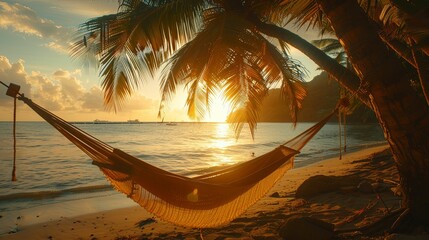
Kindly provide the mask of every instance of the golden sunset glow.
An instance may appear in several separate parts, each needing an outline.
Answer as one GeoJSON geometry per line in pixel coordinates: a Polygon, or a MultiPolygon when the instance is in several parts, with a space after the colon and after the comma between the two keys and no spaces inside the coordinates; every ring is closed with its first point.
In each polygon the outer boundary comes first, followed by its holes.
{"type": "Polygon", "coordinates": [[[210,105],[210,108],[205,117],[205,121],[210,122],[226,122],[227,117],[231,110],[232,109],[230,105],[224,98],[222,93],[219,93],[215,96],[214,96],[210,105]]]}
{"type": "Polygon", "coordinates": [[[234,144],[233,140],[230,138],[229,134],[230,129],[228,124],[219,124],[217,125],[216,126],[216,135],[214,139],[213,138],[213,142],[212,146],[218,148],[224,149],[228,147],[233,144],[234,144]]]}
{"type": "MultiPolygon", "coordinates": [[[[230,131],[231,131],[228,124],[217,124],[216,127],[216,134],[212,141],[211,147],[215,148],[220,152],[222,153],[232,145],[234,144],[234,142],[230,136],[230,131]]],[[[213,166],[217,166],[222,165],[229,164],[233,163],[233,160],[228,156],[220,154],[216,154],[216,161],[212,163],[213,166]]]]}

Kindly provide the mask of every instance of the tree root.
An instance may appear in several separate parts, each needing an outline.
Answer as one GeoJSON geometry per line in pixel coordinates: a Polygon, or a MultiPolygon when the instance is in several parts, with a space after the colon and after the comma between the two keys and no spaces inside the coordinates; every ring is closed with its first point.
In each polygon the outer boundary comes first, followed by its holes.
{"type": "Polygon", "coordinates": [[[423,232],[428,233],[429,231],[429,221],[426,219],[422,220],[415,217],[410,210],[410,209],[406,208],[396,220],[393,224],[391,228],[391,233],[404,233],[423,232]]]}
{"type": "Polygon", "coordinates": [[[392,211],[377,221],[368,225],[362,227],[356,228],[346,229],[340,230],[336,230],[335,233],[341,240],[342,236],[346,236],[352,233],[359,233],[359,235],[371,236],[382,235],[386,233],[386,232],[390,232],[391,226],[395,223],[399,216],[403,213],[404,209],[399,209],[392,211]]]}
{"type": "Polygon", "coordinates": [[[408,208],[401,208],[391,212],[382,218],[375,222],[363,227],[349,229],[337,230],[335,232],[337,239],[341,239],[348,238],[351,234],[355,235],[374,236],[378,236],[383,235],[387,233],[413,233],[417,232],[422,233],[422,232],[427,233],[429,232],[429,227],[428,223],[419,221],[414,218],[408,208]]]}

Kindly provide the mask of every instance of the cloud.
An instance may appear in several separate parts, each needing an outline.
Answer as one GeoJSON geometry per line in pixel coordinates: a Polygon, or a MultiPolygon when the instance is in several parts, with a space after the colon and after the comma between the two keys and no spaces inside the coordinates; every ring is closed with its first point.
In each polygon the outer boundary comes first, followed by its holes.
{"type": "MultiPolygon", "coordinates": [[[[136,92],[133,96],[126,100],[122,106],[121,105],[120,111],[132,112],[133,111],[143,111],[150,110],[154,112],[157,112],[159,105],[159,101],[149,98],[137,93],[136,92]]],[[[103,102],[104,102],[103,93],[102,89],[98,87],[93,87],[88,91],[84,93],[82,105],[83,109],[91,111],[100,111],[105,109],[103,102]]]]}
{"type": "Polygon", "coordinates": [[[82,98],[83,100],[82,104],[82,108],[86,111],[99,111],[104,109],[103,100],[103,94],[102,90],[98,87],[93,87],[88,91],[86,92],[82,98]]]}
{"type": "MultiPolygon", "coordinates": [[[[0,56],[0,80],[6,84],[13,83],[17,84],[21,86],[20,92],[30,93],[30,85],[27,81],[27,78],[24,67],[24,60],[19,60],[15,63],[10,63],[9,59],[4,56],[0,56]]],[[[0,96],[0,102],[6,104],[12,103],[12,98],[4,94],[7,91],[1,85],[0,87],[2,88],[0,96]]]]}
{"type": "Polygon", "coordinates": [[[5,2],[0,2],[0,28],[10,29],[16,32],[27,34],[32,36],[36,36],[40,38],[47,39],[49,42],[43,45],[61,53],[66,53],[71,43],[72,33],[76,30],[63,27],[56,24],[51,20],[39,17],[34,10],[26,6],[16,3],[13,4],[5,2]]]}
{"type": "MultiPolygon", "coordinates": [[[[96,119],[99,114],[104,116],[107,114],[103,104],[103,92],[98,86],[84,87],[80,78],[81,74],[80,70],[69,71],[61,69],[57,70],[51,74],[46,74],[39,72],[26,73],[24,60],[19,60],[12,64],[7,57],[0,55],[0,79],[6,83],[12,82],[21,86],[21,92],[38,104],[49,110],[73,120],[81,120],[96,119]],[[82,119],[83,114],[86,114],[84,119],[82,119]],[[87,112],[93,114],[88,116],[87,112]]],[[[137,113],[144,113],[141,119],[152,120],[156,117],[159,102],[136,93],[130,99],[126,101],[121,111],[115,116],[110,116],[118,120],[126,120],[120,119],[122,115],[129,116],[133,116],[137,113]]],[[[12,98],[5,95],[6,89],[4,89],[0,95],[0,112],[4,112],[4,110],[10,108],[12,102],[12,98]]],[[[10,116],[6,114],[0,114],[0,120],[6,120],[10,116]]],[[[25,119],[29,121],[35,119],[25,119]]],[[[28,108],[24,111],[29,111],[28,108]]]]}
{"type": "Polygon", "coordinates": [[[112,13],[116,13],[118,6],[118,2],[113,0],[108,1],[104,0],[94,0],[90,1],[86,0],[59,0],[55,1],[49,0],[40,0],[44,2],[48,2],[51,4],[58,4],[53,6],[53,8],[58,8],[66,12],[77,14],[87,17],[95,17],[112,13]]]}
{"type": "Polygon", "coordinates": [[[135,94],[137,95],[133,95],[129,100],[127,100],[124,106],[125,109],[130,110],[142,110],[155,109],[157,110],[159,106],[159,101],[154,101],[156,100],[151,99],[139,94],[135,94]]]}
{"type": "Polygon", "coordinates": [[[43,45],[43,46],[51,49],[59,53],[67,55],[68,53],[69,55],[69,44],[60,44],[56,42],[51,41],[51,42],[44,44],[43,45]]]}
{"type": "Polygon", "coordinates": [[[61,12],[65,12],[81,16],[88,18],[99,16],[116,12],[118,7],[118,0],[90,0],[92,1],[84,0],[54,0],[56,1],[50,0],[17,0],[14,2],[22,2],[26,3],[30,1],[40,4],[47,4],[52,11],[61,12]]]}
{"type": "Polygon", "coordinates": [[[58,111],[64,109],[64,104],[60,95],[61,93],[61,86],[60,86],[52,81],[46,76],[39,72],[34,72],[27,76],[28,82],[31,84],[32,98],[34,100],[40,105],[51,111],[58,111]]]}

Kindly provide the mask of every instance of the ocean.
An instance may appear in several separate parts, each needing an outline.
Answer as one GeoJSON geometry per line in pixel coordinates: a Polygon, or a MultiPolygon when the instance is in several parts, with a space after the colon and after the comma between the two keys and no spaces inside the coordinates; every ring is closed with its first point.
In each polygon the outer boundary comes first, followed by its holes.
{"type": "MultiPolygon", "coordinates": [[[[12,122],[0,122],[0,223],[20,212],[30,212],[43,206],[74,202],[89,198],[118,199],[117,207],[129,206],[132,201],[120,195],[113,190],[103,175],[87,156],[49,125],[44,122],[18,122],[16,130],[17,152],[17,168],[16,172],[18,181],[12,183],[11,178],[13,154],[12,122]]],[[[269,151],[313,125],[315,123],[299,123],[295,129],[291,123],[259,123],[254,140],[245,127],[237,140],[231,125],[224,123],[179,123],[172,125],[163,123],[117,124],[83,124],[75,123],[78,127],[114,147],[122,150],[160,168],[182,175],[191,175],[208,168],[233,164],[251,159],[252,155],[259,156],[269,151]]],[[[339,128],[337,123],[327,123],[295,158],[295,167],[302,167],[329,157],[339,156],[339,128]]],[[[353,151],[385,143],[382,131],[377,124],[347,125],[347,151],[353,151]]],[[[0,228],[0,235],[10,230],[10,226],[0,228]]]]}

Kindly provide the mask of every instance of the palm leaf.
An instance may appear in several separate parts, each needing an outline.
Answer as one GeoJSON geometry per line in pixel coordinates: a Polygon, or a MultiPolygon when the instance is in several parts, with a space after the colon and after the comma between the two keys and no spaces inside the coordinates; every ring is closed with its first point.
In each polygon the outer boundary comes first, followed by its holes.
{"type": "Polygon", "coordinates": [[[123,100],[137,88],[142,80],[141,73],[145,71],[153,74],[158,69],[161,62],[179,47],[181,43],[190,39],[199,26],[199,12],[204,4],[203,0],[195,0],[189,1],[177,0],[175,1],[154,1],[145,3],[141,1],[121,1],[118,13],[104,16],[90,20],[81,26],[77,35],[78,39],[71,49],[72,55],[76,57],[87,56],[92,56],[91,61],[98,60],[100,65],[100,74],[103,79],[102,85],[105,96],[105,103],[108,108],[117,109],[123,100]],[[146,55],[150,51],[153,55],[146,55]]]}

